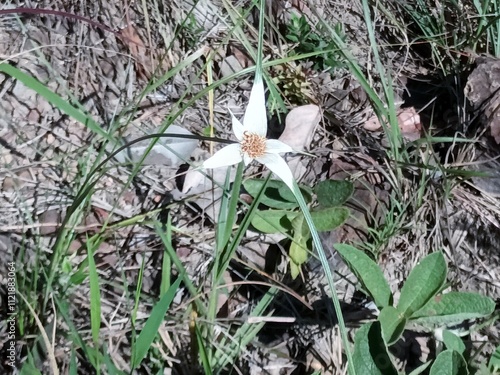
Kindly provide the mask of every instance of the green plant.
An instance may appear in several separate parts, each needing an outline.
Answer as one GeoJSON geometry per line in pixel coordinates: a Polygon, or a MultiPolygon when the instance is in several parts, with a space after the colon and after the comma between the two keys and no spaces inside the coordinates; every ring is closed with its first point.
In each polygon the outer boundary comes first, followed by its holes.
{"type": "Polygon", "coordinates": [[[484,374],[499,375],[500,373],[500,345],[498,345],[492,354],[487,365],[485,363],[480,369],[480,374],[484,374]]]}
{"type": "MultiPolygon", "coordinates": [[[[342,57],[336,50],[336,44],[321,35],[321,32],[317,33],[311,27],[307,19],[304,15],[299,16],[292,15],[290,22],[287,26],[287,32],[285,36],[288,40],[294,43],[293,54],[301,54],[325,51],[325,52],[309,58],[315,70],[333,70],[344,66],[342,57]]],[[[337,35],[342,35],[342,24],[336,24],[334,28],[337,35]]],[[[343,35],[341,40],[346,40],[343,35]]]]}
{"type": "MultiPolygon", "coordinates": [[[[266,210],[258,210],[252,220],[252,227],[264,233],[291,233],[291,243],[289,253],[291,276],[295,279],[300,273],[301,267],[309,258],[311,234],[302,213],[298,208],[298,204],[293,195],[281,181],[274,180],[269,182],[268,186],[265,190],[261,203],[270,208],[266,210]]],[[[318,183],[312,190],[302,185],[301,190],[306,202],[310,204],[312,200],[312,191],[316,196],[317,204],[311,210],[311,216],[315,226],[319,232],[332,230],[341,225],[349,216],[349,210],[345,207],[341,207],[352,194],[353,190],[353,184],[347,181],[326,180],[318,183]]],[[[263,181],[258,179],[248,179],[243,184],[250,196],[257,196],[262,189],[263,181]]]]}
{"type": "MultiPolygon", "coordinates": [[[[421,260],[409,274],[401,289],[398,303],[394,304],[393,295],[378,265],[366,254],[349,245],[339,244],[334,246],[358,280],[362,291],[372,298],[379,311],[377,321],[363,325],[357,332],[355,340],[354,360],[357,373],[365,373],[370,367],[370,374],[398,374],[392,361],[388,348],[397,342],[410,324],[416,325],[425,330],[436,332],[461,323],[466,320],[486,317],[493,313],[495,306],[494,300],[475,293],[461,292],[444,292],[447,270],[445,259],[441,252],[432,253],[421,260]]],[[[447,350],[440,352],[434,360],[423,365],[421,370],[430,366],[430,375],[468,374],[467,365],[464,356],[464,349],[458,336],[445,330],[442,338],[447,350]]]]}

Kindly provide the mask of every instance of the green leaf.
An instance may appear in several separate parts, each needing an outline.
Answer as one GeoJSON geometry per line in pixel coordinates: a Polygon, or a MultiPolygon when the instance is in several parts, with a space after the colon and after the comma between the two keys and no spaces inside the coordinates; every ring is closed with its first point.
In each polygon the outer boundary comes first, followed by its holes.
{"type": "Polygon", "coordinates": [[[69,375],[78,375],[78,371],[77,369],[78,367],[76,359],[76,352],[74,347],[72,345],[71,349],[71,353],[70,358],[69,367],[68,371],[69,375]]]}
{"type": "MultiPolygon", "coordinates": [[[[236,220],[237,206],[239,202],[239,194],[232,194],[233,190],[239,192],[241,187],[243,172],[243,164],[239,162],[235,178],[231,187],[230,180],[230,175],[229,168],[226,172],[226,177],[224,185],[224,192],[221,198],[221,207],[218,215],[216,245],[218,251],[225,248],[232,235],[234,224],[236,220]]],[[[264,179],[264,184],[267,182],[264,179]]]]}
{"type": "Polygon", "coordinates": [[[444,284],[446,279],[447,267],[443,254],[440,252],[436,252],[427,256],[418,263],[409,275],[401,290],[401,294],[398,306],[398,310],[404,313],[406,317],[412,317],[413,313],[421,308],[434,296],[438,293],[444,284]]]}
{"type": "MultiPolygon", "coordinates": [[[[261,199],[260,203],[272,208],[285,209],[291,209],[299,206],[293,193],[284,182],[277,180],[270,180],[261,199]]],[[[243,185],[248,194],[255,198],[260,192],[265,182],[263,179],[249,179],[243,182],[243,185]]],[[[301,186],[301,192],[303,193],[304,197],[307,202],[311,202],[311,192],[309,188],[301,186]]]]}
{"type": "Polygon", "coordinates": [[[334,229],[341,225],[346,221],[349,216],[350,212],[348,208],[342,207],[331,207],[329,208],[321,209],[319,210],[311,211],[311,216],[316,227],[317,231],[329,231],[334,229]]]}
{"type": "Polygon", "coordinates": [[[326,180],[320,182],[316,185],[314,189],[316,194],[319,205],[325,207],[331,207],[340,206],[346,202],[350,197],[353,193],[354,188],[352,183],[348,181],[342,180],[326,180]]]}
{"type": "MultiPolygon", "coordinates": [[[[252,218],[252,226],[256,229],[264,233],[278,233],[276,232],[286,233],[292,229],[292,221],[300,215],[301,212],[285,210],[271,210],[259,210],[252,218]]],[[[349,215],[349,209],[342,207],[334,207],[310,212],[317,230],[320,231],[327,231],[332,230],[344,223],[349,215]]]]}
{"type": "Polygon", "coordinates": [[[300,273],[301,267],[296,264],[292,261],[289,263],[290,269],[290,274],[293,280],[295,280],[300,273]]]}
{"type": "Polygon", "coordinates": [[[459,323],[467,319],[471,319],[483,317],[490,315],[495,310],[495,303],[491,298],[468,292],[452,292],[439,295],[432,299],[424,306],[413,314],[411,318],[416,320],[419,323],[428,323],[446,325],[459,323]]]}
{"type": "Polygon", "coordinates": [[[301,238],[297,238],[300,236],[294,237],[292,244],[290,246],[289,255],[291,259],[295,264],[299,266],[306,262],[308,258],[307,243],[307,239],[301,238]]]}
{"type": "Polygon", "coordinates": [[[445,350],[438,355],[432,366],[430,371],[430,375],[468,375],[469,373],[466,362],[461,354],[453,350],[445,350]]]}
{"type": "Polygon", "coordinates": [[[42,374],[39,369],[36,368],[35,365],[29,362],[25,362],[22,366],[21,370],[19,372],[20,375],[42,375],[42,374]]]}
{"type": "Polygon", "coordinates": [[[430,366],[431,362],[432,361],[429,361],[420,366],[415,369],[409,374],[407,375],[420,375],[422,373],[430,366]]]}
{"type": "Polygon", "coordinates": [[[291,264],[294,264],[296,267],[291,268],[291,274],[293,278],[297,277],[300,272],[300,268],[302,264],[306,262],[309,256],[307,243],[310,238],[310,234],[308,226],[305,223],[303,214],[294,219],[292,223],[294,231],[293,241],[290,246],[289,253],[291,264]]]}
{"type": "Polygon", "coordinates": [[[261,232],[266,233],[286,233],[292,229],[292,222],[300,213],[295,211],[281,210],[257,210],[252,218],[251,223],[254,228],[261,232]]]}
{"type": "Polygon", "coordinates": [[[137,339],[137,340],[133,346],[132,361],[131,367],[134,369],[138,367],[146,355],[157,334],[159,328],[171,303],[173,300],[179,287],[182,277],[179,276],[166,293],[162,296],[160,300],[153,308],[149,317],[146,322],[137,339]]]}
{"type": "Polygon", "coordinates": [[[355,340],[353,357],[353,361],[356,374],[385,375],[397,375],[397,371],[391,361],[382,337],[381,327],[379,322],[374,322],[363,325],[357,332],[355,336],[355,340]]]}
{"type": "Polygon", "coordinates": [[[463,355],[466,349],[465,345],[460,337],[454,333],[448,330],[444,330],[443,333],[443,341],[447,349],[456,351],[457,352],[463,355]]]}
{"type": "Polygon", "coordinates": [[[496,349],[494,353],[492,353],[492,355],[488,364],[488,367],[492,374],[495,374],[500,373],[500,344],[496,349]]]}
{"type": "Polygon", "coordinates": [[[212,366],[210,364],[210,360],[208,352],[206,347],[204,338],[200,330],[200,329],[199,325],[197,325],[195,320],[195,326],[196,344],[198,355],[202,363],[204,370],[204,374],[208,375],[213,374],[212,370],[212,366]]]}
{"type": "Polygon", "coordinates": [[[403,314],[393,306],[385,306],[380,312],[378,319],[381,324],[381,327],[384,339],[387,345],[389,346],[396,342],[400,337],[404,330],[407,322],[407,320],[403,314]]]}
{"type": "Polygon", "coordinates": [[[97,348],[99,345],[99,341],[101,321],[101,296],[100,292],[99,279],[96,266],[94,259],[94,253],[99,244],[100,243],[95,244],[94,241],[89,241],[87,238],[86,246],[87,244],[89,273],[90,293],[90,310],[91,332],[94,343],[97,348]]]}
{"type": "Polygon", "coordinates": [[[361,284],[364,291],[372,298],[379,309],[381,309],[392,304],[392,295],[388,284],[379,266],[367,255],[363,252],[349,245],[341,244],[335,244],[334,246],[361,284]]]}

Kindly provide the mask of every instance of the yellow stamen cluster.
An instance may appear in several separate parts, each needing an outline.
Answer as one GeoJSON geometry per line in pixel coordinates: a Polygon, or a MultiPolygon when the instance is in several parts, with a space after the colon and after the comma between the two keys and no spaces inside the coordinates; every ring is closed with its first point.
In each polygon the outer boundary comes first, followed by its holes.
{"type": "Polygon", "coordinates": [[[246,154],[253,159],[264,155],[266,148],[266,138],[257,134],[245,131],[243,135],[243,139],[241,142],[241,151],[246,154]]]}

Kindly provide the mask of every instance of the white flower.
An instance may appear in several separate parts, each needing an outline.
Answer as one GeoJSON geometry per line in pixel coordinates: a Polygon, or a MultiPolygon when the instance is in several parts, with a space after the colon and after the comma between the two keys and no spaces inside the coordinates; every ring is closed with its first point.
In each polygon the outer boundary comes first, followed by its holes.
{"type": "Polygon", "coordinates": [[[202,168],[214,168],[232,165],[236,164],[242,161],[247,165],[254,159],[267,167],[289,186],[293,192],[293,176],[291,171],[284,159],[278,153],[292,152],[294,151],[291,147],[280,141],[266,138],[267,128],[267,122],[264,87],[261,76],[255,81],[251,91],[250,98],[243,120],[243,124],[231,113],[233,131],[239,142],[234,144],[228,145],[217,152],[203,163],[202,168]]]}

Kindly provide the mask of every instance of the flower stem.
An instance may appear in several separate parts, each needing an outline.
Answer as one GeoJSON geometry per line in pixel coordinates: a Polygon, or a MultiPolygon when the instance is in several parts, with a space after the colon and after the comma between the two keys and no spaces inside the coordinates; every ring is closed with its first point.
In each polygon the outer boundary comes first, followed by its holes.
{"type": "Polygon", "coordinates": [[[264,33],[265,7],[265,0],[260,0],[259,19],[259,34],[257,52],[256,67],[254,85],[257,81],[262,80],[262,74],[263,70],[262,66],[263,48],[264,33]]]}
{"type": "Polygon", "coordinates": [[[353,362],[348,340],[347,333],[339,300],[336,291],[336,289],[332,273],[324,250],[307,205],[299,188],[296,182],[294,181],[293,190],[292,190],[308,225],[312,236],[314,246],[318,254],[322,266],[324,270],[331,293],[331,296],[339,327],[344,348],[347,358],[348,373],[351,375],[355,375],[354,363],[353,362]]]}

